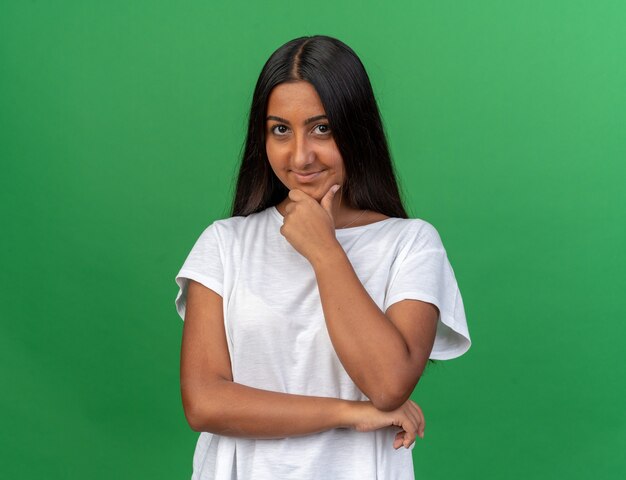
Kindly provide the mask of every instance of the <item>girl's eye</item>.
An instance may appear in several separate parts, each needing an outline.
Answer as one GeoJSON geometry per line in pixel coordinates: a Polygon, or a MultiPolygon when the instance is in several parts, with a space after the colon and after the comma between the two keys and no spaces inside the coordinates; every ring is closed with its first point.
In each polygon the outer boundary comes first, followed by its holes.
{"type": "Polygon", "coordinates": [[[281,129],[285,129],[286,131],[287,127],[284,125],[275,125],[271,130],[273,131],[271,132],[280,136],[284,135],[285,131],[281,129]],[[282,130],[277,130],[280,129],[282,130]]]}
{"type": "Polygon", "coordinates": [[[319,124],[321,125],[317,125],[316,128],[320,128],[321,127],[320,133],[324,135],[330,133],[330,129],[328,124],[319,124]]]}

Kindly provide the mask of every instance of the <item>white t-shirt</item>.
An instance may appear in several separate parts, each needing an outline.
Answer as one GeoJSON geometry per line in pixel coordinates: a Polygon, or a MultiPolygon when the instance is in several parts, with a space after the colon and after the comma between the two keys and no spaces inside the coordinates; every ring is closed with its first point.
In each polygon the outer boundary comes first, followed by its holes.
{"type": "MultiPolygon", "coordinates": [[[[238,216],[214,221],[200,235],[176,277],[179,288],[175,303],[178,314],[184,320],[188,278],[197,281],[222,296],[225,328],[234,382],[270,391],[353,400],[368,400],[345,371],[334,350],[326,326],[314,271],[310,263],[279,233],[284,219],[274,206],[246,217],[238,216]]],[[[192,479],[333,480],[414,480],[412,448],[394,450],[392,445],[399,427],[389,427],[370,432],[359,432],[353,429],[333,429],[315,434],[277,439],[251,439],[222,436],[206,432],[200,434],[194,454],[192,479]]],[[[368,225],[339,229],[335,233],[364,287],[384,313],[391,304],[404,299],[416,299],[432,303],[440,309],[436,338],[430,358],[442,360],[458,357],[467,351],[471,344],[462,300],[453,271],[438,233],[430,223],[420,219],[389,218],[368,225]]]]}

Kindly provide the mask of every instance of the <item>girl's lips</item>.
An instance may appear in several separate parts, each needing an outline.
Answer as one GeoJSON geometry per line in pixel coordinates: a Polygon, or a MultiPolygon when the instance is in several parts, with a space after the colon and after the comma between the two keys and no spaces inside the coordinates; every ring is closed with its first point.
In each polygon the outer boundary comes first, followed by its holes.
{"type": "Polygon", "coordinates": [[[292,172],[295,176],[298,181],[302,183],[306,183],[314,181],[323,171],[319,171],[306,175],[302,175],[295,172],[292,172]]]}

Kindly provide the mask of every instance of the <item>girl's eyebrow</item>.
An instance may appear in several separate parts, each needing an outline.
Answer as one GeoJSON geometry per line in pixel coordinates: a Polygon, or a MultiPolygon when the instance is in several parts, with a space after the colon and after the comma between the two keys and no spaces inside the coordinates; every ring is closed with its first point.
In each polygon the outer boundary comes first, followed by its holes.
{"type": "MultiPolygon", "coordinates": [[[[307,125],[315,121],[325,118],[327,119],[327,115],[321,114],[323,115],[319,115],[312,117],[309,118],[304,121],[304,125],[307,125]]],[[[284,123],[288,125],[290,125],[289,121],[280,117],[272,115],[267,116],[267,121],[272,120],[278,121],[284,123]]]]}

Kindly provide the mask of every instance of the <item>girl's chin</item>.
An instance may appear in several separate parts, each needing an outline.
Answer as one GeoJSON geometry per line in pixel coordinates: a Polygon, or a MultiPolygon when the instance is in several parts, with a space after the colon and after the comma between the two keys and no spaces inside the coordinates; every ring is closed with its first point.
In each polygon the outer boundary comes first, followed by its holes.
{"type": "Polygon", "coordinates": [[[312,196],[319,197],[321,199],[330,187],[325,189],[325,185],[320,184],[308,183],[302,183],[300,184],[293,184],[286,186],[289,190],[293,189],[297,189],[302,191],[312,196]]]}

